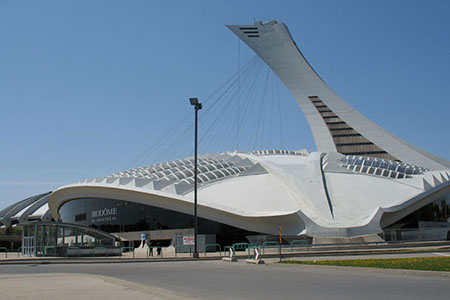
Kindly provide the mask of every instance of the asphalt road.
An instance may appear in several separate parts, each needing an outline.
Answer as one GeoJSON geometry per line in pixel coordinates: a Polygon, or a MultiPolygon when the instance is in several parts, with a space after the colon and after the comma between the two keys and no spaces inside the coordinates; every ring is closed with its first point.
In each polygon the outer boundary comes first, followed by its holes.
{"type": "Polygon", "coordinates": [[[191,261],[189,262],[161,262],[139,263],[103,264],[70,264],[54,265],[50,264],[38,265],[0,265],[0,274],[28,274],[75,273],[107,276],[187,296],[202,299],[409,299],[450,299],[450,277],[425,276],[398,272],[358,270],[344,268],[272,264],[262,265],[250,265],[243,262],[229,263],[218,261],[191,261]]]}

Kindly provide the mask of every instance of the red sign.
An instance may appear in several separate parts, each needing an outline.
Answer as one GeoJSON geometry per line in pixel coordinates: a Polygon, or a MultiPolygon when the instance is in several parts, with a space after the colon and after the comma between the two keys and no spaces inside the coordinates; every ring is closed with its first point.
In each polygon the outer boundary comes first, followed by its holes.
{"type": "Polygon", "coordinates": [[[183,245],[194,245],[195,238],[193,237],[195,236],[183,236],[183,245]]]}

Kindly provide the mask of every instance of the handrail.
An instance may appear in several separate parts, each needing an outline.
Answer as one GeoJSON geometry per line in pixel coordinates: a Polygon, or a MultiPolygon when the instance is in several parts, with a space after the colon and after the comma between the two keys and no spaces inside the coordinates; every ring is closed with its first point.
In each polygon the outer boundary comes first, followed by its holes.
{"type": "Polygon", "coordinates": [[[78,251],[77,250],[78,254],[78,256],[79,258],[81,254],[80,252],[80,248],[75,246],[68,246],[66,250],[67,250],[66,253],[66,257],[68,257],[68,250],[71,249],[77,249],[78,251]]]}
{"type": "Polygon", "coordinates": [[[291,252],[292,253],[294,245],[296,244],[305,245],[307,253],[309,252],[308,245],[308,244],[307,240],[294,240],[290,242],[290,246],[291,252]]]}
{"type": "Polygon", "coordinates": [[[248,258],[250,257],[250,247],[249,243],[236,243],[232,245],[233,249],[236,255],[236,250],[247,250],[248,258]]]}
{"type": "Polygon", "coordinates": [[[7,258],[7,248],[5,247],[0,247],[0,250],[4,250],[5,252],[5,258],[7,258]]]}
{"type": "Polygon", "coordinates": [[[94,247],[93,250],[93,257],[95,257],[95,249],[105,249],[106,257],[108,257],[108,249],[105,247],[94,247]]]}
{"type": "Polygon", "coordinates": [[[239,250],[244,249],[244,250],[249,248],[249,243],[236,243],[232,245],[234,250],[239,250]]]}
{"type": "Polygon", "coordinates": [[[135,248],[133,247],[122,247],[121,250],[121,254],[125,251],[123,250],[131,249],[133,252],[133,260],[135,257],[135,248]]]}
{"type": "Polygon", "coordinates": [[[192,249],[191,245],[176,245],[175,248],[175,257],[177,257],[177,249],[180,248],[189,248],[189,254],[191,257],[192,253],[192,249]]]}
{"type": "Polygon", "coordinates": [[[44,246],[44,256],[48,255],[47,254],[47,249],[51,249],[55,250],[53,251],[54,256],[56,256],[56,246],[44,246]]]}
{"type": "Polygon", "coordinates": [[[279,251],[281,251],[280,244],[278,242],[274,241],[265,241],[264,243],[263,241],[262,247],[262,251],[264,255],[266,246],[272,245],[277,247],[279,251]]]}
{"type": "Polygon", "coordinates": [[[221,257],[221,249],[222,249],[220,244],[206,244],[204,248],[204,254],[206,257],[207,247],[215,247],[214,249],[215,251],[218,246],[219,250],[219,254],[221,257]]]}

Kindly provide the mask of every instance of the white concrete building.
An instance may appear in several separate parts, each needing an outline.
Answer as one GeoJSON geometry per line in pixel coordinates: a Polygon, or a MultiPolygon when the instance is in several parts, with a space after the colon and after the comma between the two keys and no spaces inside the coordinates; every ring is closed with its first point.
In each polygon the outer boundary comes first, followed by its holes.
{"type": "MultiPolygon", "coordinates": [[[[302,109],[310,125],[317,147],[317,152],[274,150],[247,152],[236,151],[221,154],[200,156],[199,167],[198,212],[203,221],[200,232],[221,235],[224,242],[243,235],[278,235],[280,226],[285,236],[297,236],[346,238],[380,234],[387,228],[414,228],[435,226],[447,228],[450,215],[450,162],[415,147],[386,131],[363,116],[332,91],[306,61],[284,24],[273,21],[265,24],[257,22],[253,25],[235,25],[227,27],[262,58],[288,88],[302,109]]],[[[26,220],[39,204],[48,205],[49,211],[42,214],[47,218],[90,226],[125,236],[130,233],[166,231],[171,234],[192,228],[193,200],[193,159],[189,158],[120,172],[101,178],[89,179],[75,184],[64,186],[48,194],[18,204],[0,212],[0,222],[7,225],[13,220],[26,220]]]]}

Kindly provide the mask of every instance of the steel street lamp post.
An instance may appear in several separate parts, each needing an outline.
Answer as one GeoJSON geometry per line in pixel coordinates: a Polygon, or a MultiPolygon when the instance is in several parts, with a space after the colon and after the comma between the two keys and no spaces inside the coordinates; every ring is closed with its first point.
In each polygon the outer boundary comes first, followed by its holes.
{"type": "Polygon", "coordinates": [[[195,112],[195,126],[194,149],[194,153],[195,151],[194,158],[194,213],[194,250],[193,257],[195,258],[199,258],[198,250],[197,245],[198,223],[197,210],[197,147],[198,141],[197,143],[198,123],[198,110],[202,109],[202,104],[198,102],[198,98],[190,98],[190,103],[194,106],[195,112]]]}

